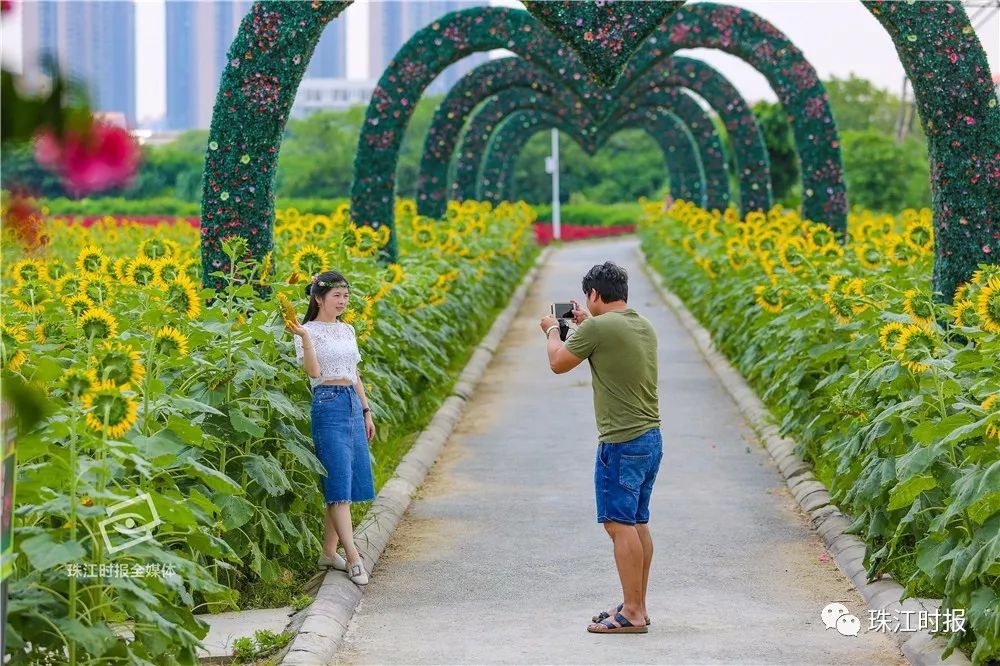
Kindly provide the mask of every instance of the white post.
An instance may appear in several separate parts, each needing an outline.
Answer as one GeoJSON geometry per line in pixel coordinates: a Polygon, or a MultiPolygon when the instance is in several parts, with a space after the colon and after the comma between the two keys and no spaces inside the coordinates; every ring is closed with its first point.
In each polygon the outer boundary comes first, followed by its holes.
{"type": "Polygon", "coordinates": [[[555,128],[551,128],[551,157],[552,189],[552,214],[553,238],[557,240],[561,238],[560,221],[560,201],[559,178],[559,131],[555,128]]]}

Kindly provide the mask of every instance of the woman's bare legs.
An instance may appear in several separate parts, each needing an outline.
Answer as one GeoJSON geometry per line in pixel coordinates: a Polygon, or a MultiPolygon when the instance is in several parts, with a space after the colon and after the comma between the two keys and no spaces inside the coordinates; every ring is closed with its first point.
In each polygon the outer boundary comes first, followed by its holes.
{"type": "Polygon", "coordinates": [[[361,561],[361,557],[353,541],[353,530],[351,514],[351,504],[348,502],[336,502],[328,505],[328,514],[332,514],[332,519],[336,534],[340,541],[344,546],[345,554],[348,565],[352,565],[361,561]]]}
{"type": "Polygon", "coordinates": [[[327,557],[332,559],[336,553],[339,540],[334,521],[334,513],[333,508],[336,504],[328,504],[324,516],[325,529],[324,534],[324,553],[327,557]]]}

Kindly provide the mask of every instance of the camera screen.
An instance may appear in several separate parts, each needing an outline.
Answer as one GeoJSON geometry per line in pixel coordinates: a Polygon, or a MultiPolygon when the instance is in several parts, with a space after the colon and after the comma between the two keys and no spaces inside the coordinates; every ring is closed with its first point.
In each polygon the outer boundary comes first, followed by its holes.
{"type": "Polygon", "coordinates": [[[567,319],[572,319],[573,303],[555,303],[553,306],[553,315],[558,318],[567,319]]]}

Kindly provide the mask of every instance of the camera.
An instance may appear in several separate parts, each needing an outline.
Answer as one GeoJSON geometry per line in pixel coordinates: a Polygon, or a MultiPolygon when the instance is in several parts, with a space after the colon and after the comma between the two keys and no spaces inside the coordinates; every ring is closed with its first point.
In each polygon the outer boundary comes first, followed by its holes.
{"type": "Polygon", "coordinates": [[[569,327],[568,322],[572,320],[574,307],[573,303],[557,303],[551,304],[551,314],[557,318],[559,327],[560,340],[564,341],[568,338],[569,327]]]}

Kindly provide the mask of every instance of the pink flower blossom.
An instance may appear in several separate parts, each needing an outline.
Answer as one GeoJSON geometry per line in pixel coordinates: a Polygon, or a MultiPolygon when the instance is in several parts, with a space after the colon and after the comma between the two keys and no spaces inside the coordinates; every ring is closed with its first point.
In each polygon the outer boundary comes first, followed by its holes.
{"type": "Polygon", "coordinates": [[[61,141],[50,129],[43,129],[35,137],[35,159],[41,166],[59,175],[65,188],[78,196],[128,183],[134,175],[140,162],[141,152],[137,144],[125,128],[98,121],[92,124],[88,132],[82,133],[74,129],[67,129],[61,141]]]}

